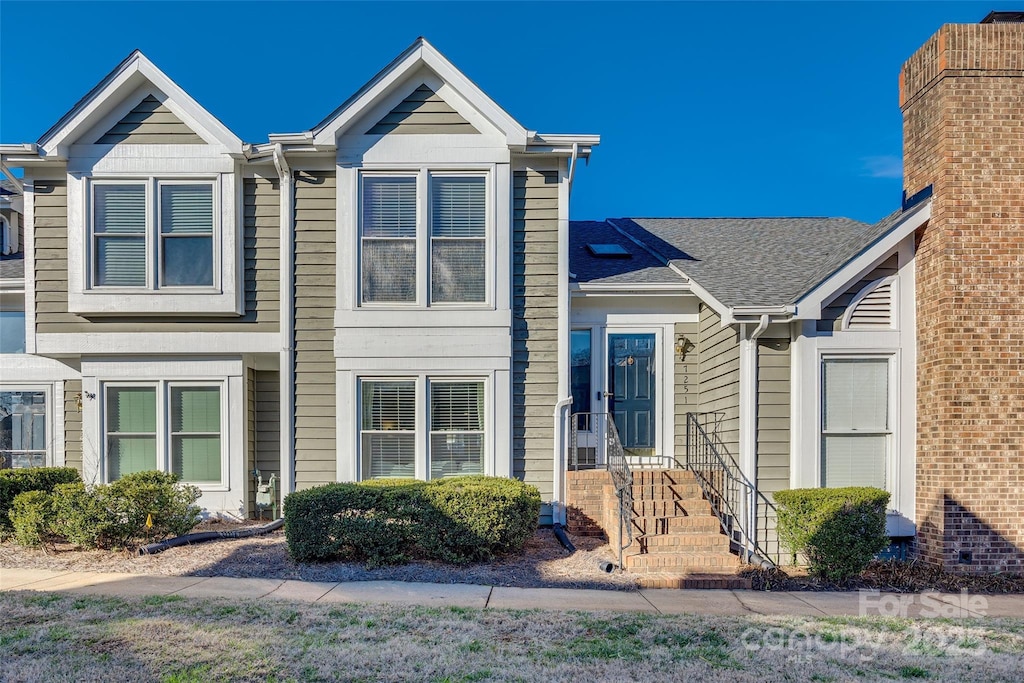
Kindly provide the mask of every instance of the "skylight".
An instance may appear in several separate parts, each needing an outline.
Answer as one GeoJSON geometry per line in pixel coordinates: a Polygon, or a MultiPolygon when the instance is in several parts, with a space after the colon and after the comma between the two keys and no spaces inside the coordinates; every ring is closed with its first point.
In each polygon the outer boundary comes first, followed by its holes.
{"type": "Polygon", "coordinates": [[[631,254],[626,248],[619,244],[607,243],[588,243],[587,247],[591,254],[600,258],[630,258],[631,254]]]}

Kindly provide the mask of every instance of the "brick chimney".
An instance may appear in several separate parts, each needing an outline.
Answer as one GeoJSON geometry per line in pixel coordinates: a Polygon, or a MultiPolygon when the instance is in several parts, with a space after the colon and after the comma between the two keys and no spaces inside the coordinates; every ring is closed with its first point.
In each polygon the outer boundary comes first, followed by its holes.
{"type": "Polygon", "coordinates": [[[918,347],[917,390],[917,552],[922,559],[953,570],[1024,572],[1024,24],[1007,16],[1020,13],[995,13],[978,25],[945,25],[904,64],[900,76],[900,103],[904,118],[904,190],[909,197],[932,185],[932,218],[917,234],[916,276],[918,347]]]}

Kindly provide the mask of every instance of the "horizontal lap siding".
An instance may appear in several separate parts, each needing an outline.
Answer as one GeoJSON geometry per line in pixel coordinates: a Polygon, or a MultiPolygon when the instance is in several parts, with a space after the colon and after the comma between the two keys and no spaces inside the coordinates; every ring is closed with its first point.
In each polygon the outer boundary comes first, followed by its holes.
{"type": "Polygon", "coordinates": [[[335,387],[334,326],[336,263],[336,235],[335,214],[336,180],[334,172],[298,173],[295,180],[295,253],[294,257],[295,315],[295,486],[299,489],[335,481],[337,468],[335,387]]]}
{"type": "Polygon", "coordinates": [[[68,313],[68,257],[67,190],[65,181],[36,181],[33,195],[35,218],[35,301],[37,333],[106,333],[231,332],[279,332],[279,282],[280,276],[279,239],[279,198],[277,180],[247,179],[243,186],[244,223],[243,227],[245,314],[216,320],[210,317],[108,316],[92,319],[68,313]]]}
{"type": "Polygon", "coordinates": [[[694,348],[686,352],[683,358],[679,352],[675,350],[674,387],[674,448],[675,456],[681,463],[686,454],[686,416],[688,412],[695,412],[699,410],[699,356],[696,347],[699,331],[699,323],[675,323],[673,344],[677,345],[685,340],[695,344],[694,348]]]}
{"type": "Polygon", "coordinates": [[[758,344],[758,367],[757,472],[759,489],[766,494],[789,488],[790,474],[790,434],[791,414],[790,391],[790,341],[783,339],[761,339],[758,344]]]}
{"type": "Polygon", "coordinates": [[[557,400],[558,378],[558,224],[557,207],[559,192],[559,177],[557,172],[528,170],[514,172],[513,278],[513,476],[539,487],[543,500],[552,500],[553,434],[552,413],[557,400]]]}
{"type": "Polygon", "coordinates": [[[152,96],[148,96],[100,138],[96,144],[204,144],[204,140],[193,131],[172,112],[152,96]]]}
{"type": "Polygon", "coordinates": [[[83,465],[82,414],[78,403],[81,399],[82,385],[81,380],[67,380],[64,384],[64,395],[58,399],[64,401],[65,466],[75,468],[81,472],[83,465]]]}
{"type": "Polygon", "coordinates": [[[720,446],[734,459],[738,459],[739,421],[739,345],[736,330],[730,326],[722,327],[720,317],[706,305],[701,305],[697,351],[699,360],[700,412],[716,414],[714,428],[708,432],[716,434],[720,446]]]}
{"type": "Polygon", "coordinates": [[[479,131],[438,95],[424,84],[395,107],[366,133],[372,135],[395,134],[478,134],[479,131]]]}

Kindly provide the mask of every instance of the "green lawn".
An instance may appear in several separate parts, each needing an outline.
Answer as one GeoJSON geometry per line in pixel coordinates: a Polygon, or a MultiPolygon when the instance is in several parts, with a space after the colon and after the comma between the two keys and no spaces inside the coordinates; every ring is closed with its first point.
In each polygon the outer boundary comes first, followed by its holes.
{"type": "Polygon", "coordinates": [[[1024,620],[920,621],[874,618],[718,617],[426,608],[351,604],[313,605],[270,601],[188,600],[173,596],[130,600],[114,598],[38,593],[1,593],[0,681],[160,681],[171,683],[222,681],[585,681],[753,681],[946,680],[962,682],[1024,680],[1024,620]]]}

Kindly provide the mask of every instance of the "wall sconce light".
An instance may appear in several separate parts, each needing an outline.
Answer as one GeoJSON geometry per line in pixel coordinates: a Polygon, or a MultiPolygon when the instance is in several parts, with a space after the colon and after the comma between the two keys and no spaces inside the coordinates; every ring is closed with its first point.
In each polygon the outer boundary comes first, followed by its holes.
{"type": "Polygon", "coordinates": [[[694,349],[695,345],[684,335],[678,335],[675,340],[674,349],[678,361],[680,362],[684,361],[688,353],[694,349]]]}

